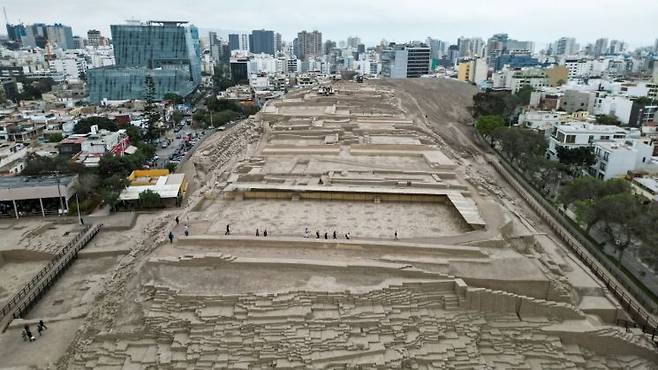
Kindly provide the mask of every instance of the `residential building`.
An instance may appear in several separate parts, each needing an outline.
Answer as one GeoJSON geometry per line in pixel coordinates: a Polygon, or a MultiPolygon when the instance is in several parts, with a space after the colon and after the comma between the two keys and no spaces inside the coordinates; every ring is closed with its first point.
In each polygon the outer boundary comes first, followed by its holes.
{"type": "Polygon", "coordinates": [[[60,48],[65,50],[73,48],[73,36],[71,27],[60,24],[47,25],[42,23],[36,23],[31,25],[25,26],[25,32],[21,36],[21,45],[27,47],[36,47],[45,48],[49,44],[54,47],[60,48]]]}
{"type": "Polygon", "coordinates": [[[630,171],[638,170],[650,165],[653,146],[647,140],[641,139],[626,139],[615,141],[615,140],[595,142],[594,147],[594,151],[596,158],[596,163],[590,167],[589,174],[602,180],[606,180],[617,177],[623,177],[630,171]]]}
{"type": "Polygon", "coordinates": [[[240,50],[240,35],[238,34],[230,34],[228,35],[229,43],[229,48],[231,51],[236,50],[240,50]]]}
{"type": "Polygon", "coordinates": [[[589,147],[593,146],[595,142],[624,139],[627,137],[628,133],[627,129],[612,125],[597,125],[592,123],[576,122],[555,125],[552,131],[548,143],[547,158],[553,160],[557,160],[557,148],[562,147],[570,149],[581,147],[589,147]]]}
{"type": "Polygon", "coordinates": [[[302,60],[307,59],[310,57],[317,57],[322,55],[322,33],[315,30],[311,32],[307,32],[306,30],[299,32],[297,37],[298,43],[298,52],[297,57],[302,60]]]}
{"type": "Polygon", "coordinates": [[[462,61],[458,66],[458,80],[472,82],[470,83],[479,84],[487,80],[488,74],[488,67],[484,58],[475,58],[462,61]]]}
{"type": "Polygon", "coordinates": [[[547,85],[547,79],[546,75],[545,70],[536,68],[527,68],[525,69],[517,70],[512,72],[511,80],[510,78],[509,83],[509,87],[514,94],[518,92],[522,88],[526,86],[530,86],[534,90],[538,90],[547,85]]]}
{"type": "Polygon", "coordinates": [[[185,26],[185,22],[151,21],[145,24],[111,25],[116,66],[91,69],[87,72],[88,80],[89,100],[97,103],[103,100],[120,100],[143,99],[146,91],[145,81],[148,75],[153,81],[155,90],[154,99],[160,99],[167,93],[171,92],[186,96],[193,92],[201,82],[200,54],[198,31],[194,26],[185,26]]]}
{"type": "Polygon", "coordinates": [[[283,50],[283,42],[281,33],[276,32],[274,36],[274,50],[275,52],[279,52],[283,50]]]}
{"type": "Polygon", "coordinates": [[[93,29],[87,32],[87,45],[91,47],[97,47],[101,46],[101,32],[97,30],[93,29]]]}
{"type": "Polygon", "coordinates": [[[552,44],[551,51],[551,55],[564,56],[574,55],[578,53],[579,46],[576,42],[575,38],[566,37],[562,37],[552,44]]]}
{"type": "Polygon", "coordinates": [[[17,24],[13,25],[8,23],[7,22],[6,27],[8,38],[10,40],[19,43],[21,43],[22,37],[26,36],[26,29],[25,25],[21,24],[17,24]]]}
{"type": "Polygon", "coordinates": [[[275,54],[275,43],[274,32],[270,30],[266,30],[253,30],[249,37],[249,51],[255,54],[259,54],[263,53],[273,55],[275,54]]]}
{"type": "Polygon", "coordinates": [[[569,113],[580,111],[592,111],[592,108],[594,105],[596,94],[590,91],[570,90],[565,91],[563,96],[560,102],[560,108],[565,111],[569,113]]]}
{"type": "Polygon", "coordinates": [[[240,34],[239,50],[248,51],[250,50],[250,38],[248,34],[240,34]]]}
{"type": "Polygon", "coordinates": [[[381,73],[383,77],[394,78],[416,78],[429,73],[431,64],[430,52],[430,48],[423,44],[391,44],[388,48],[382,51],[381,55],[382,69],[381,73]]]}
{"type": "Polygon", "coordinates": [[[593,54],[596,58],[597,57],[604,55],[608,53],[608,44],[609,40],[606,38],[601,38],[596,40],[593,49],[593,54]]]}
{"type": "Polygon", "coordinates": [[[634,193],[639,195],[650,201],[658,202],[658,177],[654,176],[644,176],[640,177],[634,177],[631,182],[631,186],[634,193]]]}

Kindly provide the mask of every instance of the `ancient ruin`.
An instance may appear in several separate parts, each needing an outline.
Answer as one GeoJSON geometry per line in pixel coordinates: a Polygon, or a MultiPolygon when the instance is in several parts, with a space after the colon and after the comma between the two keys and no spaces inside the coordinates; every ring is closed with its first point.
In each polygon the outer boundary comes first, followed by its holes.
{"type": "MultiPolygon", "coordinates": [[[[183,169],[191,180],[190,197],[183,208],[148,214],[120,214],[96,220],[105,226],[66,273],[23,319],[14,320],[0,339],[3,366],[58,367],[64,369],[226,369],[371,368],[460,369],[655,368],[658,358],[655,344],[637,329],[626,330],[615,322],[624,311],[605,288],[532,213],[478,153],[468,132],[471,86],[448,80],[420,80],[395,82],[333,83],[330,90],[304,89],[291,92],[283,99],[269,101],[259,114],[206,140],[183,169]],[[40,343],[42,356],[30,357],[31,348],[19,339],[23,323],[45,318],[51,326],[40,343]],[[176,234],[173,244],[166,239],[170,229],[176,234]]],[[[15,277],[2,283],[3,300],[45,260],[70,226],[36,221],[2,225],[13,241],[2,248],[2,275],[15,277]]]]}

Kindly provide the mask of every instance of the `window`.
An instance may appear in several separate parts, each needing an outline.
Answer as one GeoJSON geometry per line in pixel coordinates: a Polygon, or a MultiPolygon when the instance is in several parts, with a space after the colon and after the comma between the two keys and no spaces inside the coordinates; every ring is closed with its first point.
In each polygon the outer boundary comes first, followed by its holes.
{"type": "Polygon", "coordinates": [[[606,171],[606,164],[602,162],[601,162],[599,166],[599,169],[604,172],[606,171]]]}
{"type": "Polygon", "coordinates": [[[575,143],[575,140],[576,136],[574,135],[567,135],[566,138],[566,143],[575,143]]]}
{"type": "Polygon", "coordinates": [[[604,160],[607,161],[609,160],[609,154],[611,153],[607,152],[604,152],[603,157],[604,160]]]}
{"type": "Polygon", "coordinates": [[[591,143],[589,144],[593,143],[594,139],[594,136],[593,135],[589,135],[588,139],[588,143],[591,143]]]}

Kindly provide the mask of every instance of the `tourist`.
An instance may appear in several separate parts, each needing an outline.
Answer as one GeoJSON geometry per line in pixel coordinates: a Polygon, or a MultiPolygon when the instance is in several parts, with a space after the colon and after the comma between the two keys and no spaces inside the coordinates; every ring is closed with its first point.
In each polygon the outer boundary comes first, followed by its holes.
{"type": "Polygon", "coordinates": [[[29,325],[26,324],[24,327],[24,329],[25,335],[30,342],[35,341],[36,338],[33,335],[30,330],[29,325]]]}
{"type": "Polygon", "coordinates": [[[228,223],[226,226],[225,236],[230,235],[230,226],[228,223]]]}
{"type": "Polygon", "coordinates": [[[320,234],[319,230],[317,231],[316,232],[316,239],[320,239],[320,234]]]}
{"type": "Polygon", "coordinates": [[[179,225],[179,221],[180,221],[178,216],[177,215],[175,219],[176,225],[179,225]]]}
{"type": "Polygon", "coordinates": [[[170,239],[170,244],[173,243],[174,236],[173,232],[169,231],[171,232],[168,234],[169,241],[170,239]]]}
{"type": "Polygon", "coordinates": [[[337,234],[335,230],[333,232],[333,239],[337,239],[337,234]]]}
{"type": "Polygon", "coordinates": [[[257,227],[256,232],[256,237],[257,237],[261,236],[259,234],[259,230],[257,227]]]}
{"type": "Polygon", "coordinates": [[[189,236],[189,228],[187,224],[185,226],[184,233],[186,237],[189,236]]]}
{"type": "Polygon", "coordinates": [[[326,231],[324,234],[324,239],[328,239],[328,234],[326,231]]]}
{"type": "Polygon", "coordinates": [[[348,241],[350,238],[350,233],[349,232],[345,234],[345,237],[348,241]]]}
{"type": "Polygon", "coordinates": [[[267,237],[268,233],[266,229],[265,229],[263,233],[263,236],[266,237],[267,237]]]}
{"type": "Polygon", "coordinates": [[[394,240],[398,240],[398,234],[397,229],[394,234],[394,240]]]}
{"type": "Polygon", "coordinates": [[[307,227],[306,226],[304,233],[304,238],[309,238],[309,231],[307,227]]]}
{"type": "Polygon", "coordinates": [[[42,332],[47,329],[47,327],[43,321],[44,320],[40,320],[37,326],[37,331],[38,329],[39,336],[42,336],[42,332]]]}

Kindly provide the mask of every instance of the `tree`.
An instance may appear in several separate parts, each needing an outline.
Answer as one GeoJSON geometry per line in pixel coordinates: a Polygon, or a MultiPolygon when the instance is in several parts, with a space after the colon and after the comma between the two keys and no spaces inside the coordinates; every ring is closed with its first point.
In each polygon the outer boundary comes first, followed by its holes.
{"type": "Polygon", "coordinates": [[[136,144],[142,141],[142,134],[140,128],[130,124],[130,125],[125,126],[126,133],[128,136],[132,144],[136,144]]]}
{"type": "Polygon", "coordinates": [[[601,185],[601,181],[593,177],[587,176],[581,176],[562,187],[559,198],[560,202],[563,204],[564,208],[568,208],[569,205],[577,201],[582,201],[595,199],[599,194],[601,185]]]}
{"type": "Polygon", "coordinates": [[[166,167],[169,171],[170,173],[174,173],[176,171],[177,165],[177,164],[172,162],[168,162],[166,165],[166,167]]]}
{"type": "Polygon", "coordinates": [[[55,133],[48,136],[48,142],[51,143],[58,143],[63,140],[63,135],[60,133],[55,133]]]}
{"type": "Polygon", "coordinates": [[[610,114],[611,115],[597,115],[596,117],[596,121],[598,124],[605,125],[620,125],[621,123],[618,118],[614,115],[610,114]]]}
{"type": "Polygon", "coordinates": [[[513,122],[517,112],[517,108],[521,105],[521,100],[518,96],[514,95],[509,92],[495,91],[477,93],[473,98],[474,105],[473,108],[473,115],[476,117],[487,115],[498,115],[508,122],[513,122]]]}
{"type": "Polygon", "coordinates": [[[492,146],[493,142],[494,136],[492,135],[497,128],[504,127],[505,123],[502,117],[498,115],[487,115],[483,116],[480,116],[477,121],[475,127],[478,132],[484,136],[490,138],[492,146]]]}
{"type": "Polygon", "coordinates": [[[183,112],[179,111],[180,110],[176,110],[172,112],[172,118],[173,122],[177,125],[183,120],[184,116],[183,112]]]}
{"type": "Polygon", "coordinates": [[[162,205],[161,197],[158,193],[151,190],[146,190],[139,193],[139,204],[141,208],[151,209],[156,208],[160,208],[162,205]]]}
{"type": "Polygon", "coordinates": [[[516,95],[519,99],[520,100],[520,104],[526,106],[530,103],[531,95],[534,90],[531,86],[527,85],[522,87],[517,91],[516,95]]]}
{"type": "Polygon", "coordinates": [[[579,147],[571,149],[567,148],[568,147],[557,146],[557,155],[560,163],[568,165],[573,175],[578,176],[582,170],[595,164],[596,162],[596,157],[592,147],[579,147]]]}
{"type": "Polygon", "coordinates": [[[75,125],[73,131],[76,134],[85,134],[90,132],[92,126],[96,125],[99,130],[103,129],[114,132],[118,130],[116,123],[106,117],[98,116],[94,116],[86,118],[80,119],[75,125]]]}
{"type": "Polygon", "coordinates": [[[158,135],[156,125],[160,118],[160,114],[156,111],[156,107],[154,98],[155,94],[155,87],[152,76],[148,75],[145,78],[145,89],[144,98],[145,102],[144,107],[144,115],[146,119],[146,138],[149,140],[155,139],[158,135]]]}
{"type": "Polygon", "coordinates": [[[168,100],[173,102],[175,104],[181,104],[184,102],[184,98],[181,95],[171,92],[164,94],[164,100],[168,100]]]}
{"type": "Polygon", "coordinates": [[[599,214],[600,219],[606,224],[605,230],[612,240],[614,245],[618,252],[618,261],[622,260],[624,251],[631,245],[632,238],[636,230],[638,217],[641,216],[641,209],[640,204],[635,196],[631,192],[608,195],[598,200],[596,209],[599,214]]]}
{"type": "Polygon", "coordinates": [[[219,63],[214,67],[213,74],[213,87],[215,92],[223,91],[230,87],[234,85],[231,78],[230,64],[226,63],[219,63]]]}

